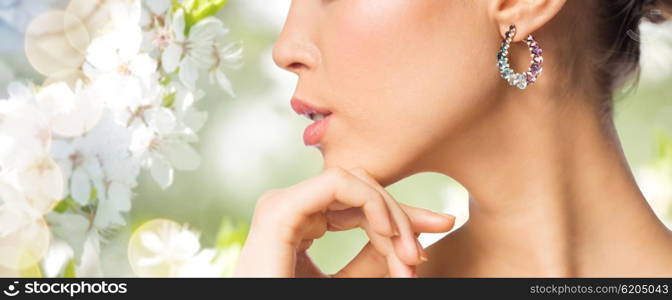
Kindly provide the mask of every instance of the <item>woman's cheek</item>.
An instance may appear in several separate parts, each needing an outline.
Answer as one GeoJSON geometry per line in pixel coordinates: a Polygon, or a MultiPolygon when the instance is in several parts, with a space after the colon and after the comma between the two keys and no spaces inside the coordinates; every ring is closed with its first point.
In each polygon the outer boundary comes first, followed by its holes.
{"type": "Polygon", "coordinates": [[[413,84],[413,79],[417,79],[415,72],[427,71],[425,61],[413,61],[414,56],[424,60],[422,52],[430,52],[436,47],[428,47],[428,37],[437,34],[432,32],[437,25],[426,25],[433,17],[426,12],[430,7],[418,3],[433,3],[438,1],[430,0],[417,1],[399,0],[368,0],[366,1],[350,1],[336,2],[338,6],[331,8],[325,18],[319,42],[322,58],[323,75],[334,91],[342,97],[339,101],[356,101],[361,103],[358,99],[365,98],[367,102],[380,101],[374,105],[389,104],[383,102],[390,97],[404,98],[403,91],[408,89],[407,84],[413,84]]]}
{"type": "MultiPolygon", "coordinates": [[[[389,43],[394,41],[392,35],[394,23],[384,16],[384,12],[376,12],[371,9],[372,4],[367,1],[346,1],[348,7],[343,7],[328,15],[326,22],[330,25],[322,27],[324,31],[321,38],[321,48],[325,70],[330,82],[341,83],[345,84],[370,81],[387,68],[394,67],[381,63],[386,61],[388,57],[392,55],[389,43]]],[[[341,86],[346,91],[351,91],[350,86],[341,86]]]]}
{"type": "Polygon", "coordinates": [[[333,98],[342,113],[338,122],[340,143],[347,143],[362,149],[370,148],[374,145],[386,145],[387,149],[395,149],[426,148],[431,141],[437,139],[432,129],[444,127],[445,114],[450,97],[445,91],[455,73],[450,66],[451,50],[446,45],[450,35],[450,22],[446,10],[452,1],[438,0],[409,1],[404,0],[335,1],[339,6],[333,7],[325,17],[319,42],[322,56],[321,74],[330,87],[333,98]],[[437,84],[438,80],[445,84],[437,84]]]}

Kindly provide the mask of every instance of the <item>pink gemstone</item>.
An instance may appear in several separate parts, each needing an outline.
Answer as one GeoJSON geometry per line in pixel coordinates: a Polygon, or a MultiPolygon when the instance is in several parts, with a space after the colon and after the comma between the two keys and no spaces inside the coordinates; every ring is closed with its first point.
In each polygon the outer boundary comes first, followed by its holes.
{"type": "Polygon", "coordinates": [[[536,76],[535,76],[531,73],[530,72],[526,72],[526,77],[528,84],[532,84],[536,82],[536,76]]]}

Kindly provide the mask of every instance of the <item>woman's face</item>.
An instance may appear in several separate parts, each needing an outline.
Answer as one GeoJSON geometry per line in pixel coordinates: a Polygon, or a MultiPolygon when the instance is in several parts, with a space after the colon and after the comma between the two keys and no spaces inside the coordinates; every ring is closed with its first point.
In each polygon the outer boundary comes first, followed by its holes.
{"type": "Polygon", "coordinates": [[[324,167],[364,168],[386,185],[417,172],[430,171],[433,163],[450,147],[452,137],[468,128],[496,105],[495,95],[501,86],[495,55],[501,40],[497,25],[487,17],[487,1],[445,0],[294,0],[282,33],[274,47],[273,56],[278,65],[297,74],[299,78],[294,97],[316,107],[325,108],[332,113],[319,147],[324,157],[324,167]]]}

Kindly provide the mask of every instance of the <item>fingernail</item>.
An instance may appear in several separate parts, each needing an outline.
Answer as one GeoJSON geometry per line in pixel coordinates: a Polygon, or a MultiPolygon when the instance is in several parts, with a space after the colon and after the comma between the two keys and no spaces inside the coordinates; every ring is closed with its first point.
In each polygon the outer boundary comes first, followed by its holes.
{"type": "Polygon", "coordinates": [[[400,234],[398,226],[393,221],[392,225],[393,233],[393,237],[400,236],[400,234]]]}
{"type": "Polygon", "coordinates": [[[424,262],[428,261],[428,258],[426,253],[422,246],[417,239],[415,241],[417,246],[420,260],[421,260],[424,262]]]}

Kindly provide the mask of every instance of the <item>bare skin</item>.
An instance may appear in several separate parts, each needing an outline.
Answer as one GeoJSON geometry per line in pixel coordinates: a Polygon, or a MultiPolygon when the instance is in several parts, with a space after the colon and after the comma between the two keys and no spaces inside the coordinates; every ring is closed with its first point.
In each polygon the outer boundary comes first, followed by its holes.
{"type": "Polygon", "coordinates": [[[430,260],[419,267],[418,274],[428,276],[567,276],[575,277],[624,276],[672,276],[672,235],[654,214],[635,183],[614,131],[605,129],[598,118],[598,113],[585,108],[585,99],[555,98],[550,96],[545,98],[521,97],[515,99],[523,104],[510,108],[504,107],[494,116],[465,135],[479,136],[478,141],[487,141],[491,146],[476,146],[470,142],[459,145],[453,142],[451,151],[461,148],[461,167],[451,163],[443,171],[456,177],[470,192],[470,215],[468,223],[428,249],[430,260]]]}
{"type": "MultiPolygon", "coordinates": [[[[594,11],[596,1],[539,0],[535,1],[495,0],[452,1],[438,0],[409,1],[405,0],[294,0],[273,55],[277,65],[300,76],[294,97],[332,112],[331,121],[319,148],[324,158],[324,173],[296,185],[263,196],[258,203],[249,238],[237,267],[237,276],[324,276],[305,253],[312,240],[333,229],[332,223],[344,224],[343,218],[319,218],[331,209],[355,208],[358,222],[349,222],[339,230],[364,228],[372,241],[336,276],[532,276],[672,276],[672,234],[653,213],[636,184],[610,117],[602,112],[603,93],[599,91],[590,62],[590,43],[596,33],[587,12],[594,11]],[[398,205],[383,187],[419,172],[437,172],[453,178],[466,187],[470,195],[470,218],[467,224],[426,249],[428,261],[420,259],[421,250],[413,248],[414,236],[421,232],[442,232],[451,229],[454,218],[398,205]],[[538,83],[523,91],[511,88],[499,76],[494,57],[502,37],[510,23],[519,28],[514,43],[533,32],[545,50],[544,72],[538,83]],[[386,198],[385,208],[398,214],[386,214],[379,206],[368,213],[360,207],[369,201],[344,203],[333,195],[352,174],[386,198]],[[386,224],[394,224],[401,230],[401,238],[384,231],[386,224]]],[[[527,68],[529,53],[519,45],[511,54],[514,69],[527,68]]]]}

